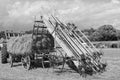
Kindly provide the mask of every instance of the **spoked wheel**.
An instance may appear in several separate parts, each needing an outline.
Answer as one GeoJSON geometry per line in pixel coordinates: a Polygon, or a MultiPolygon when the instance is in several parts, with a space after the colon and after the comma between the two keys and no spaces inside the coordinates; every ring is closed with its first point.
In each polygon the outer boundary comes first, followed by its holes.
{"type": "Polygon", "coordinates": [[[11,55],[9,55],[9,61],[10,67],[13,67],[13,56],[11,55]]]}
{"type": "Polygon", "coordinates": [[[30,56],[24,56],[26,57],[22,57],[21,62],[22,62],[22,66],[26,69],[29,70],[31,67],[31,61],[30,56]]]}
{"type": "Polygon", "coordinates": [[[54,69],[60,69],[61,73],[63,71],[66,60],[65,61],[66,57],[65,59],[66,56],[63,56],[61,52],[62,51],[56,50],[58,51],[50,56],[51,61],[50,59],[51,65],[54,69]]]}
{"type": "Polygon", "coordinates": [[[58,56],[60,63],[62,66],[60,69],[62,73],[63,72],[65,64],[66,64],[66,60],[67,54],[63,55],[62,51],[59,49],[58,48],[57,53],[59,53],[59,56],[58,56]]]}
{"type": "Polygon", "coordinates": [[[50,67],[51,65],[54,69],[56,65],[57,67],[57,57],[53,55],[51,55],[50,58],[50,67]]]}

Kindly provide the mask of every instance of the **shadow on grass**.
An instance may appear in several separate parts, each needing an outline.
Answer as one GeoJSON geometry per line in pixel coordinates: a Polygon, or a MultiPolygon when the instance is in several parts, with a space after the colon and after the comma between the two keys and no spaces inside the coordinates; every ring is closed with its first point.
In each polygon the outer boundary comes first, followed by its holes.
{"type": "Polygon", "coordinates": [[[47,61],[44,62],[44,65],[42,65],[42,61],[39,59],[35,60],[32,64],[32,67],[33,69],[38,68],[50,68],[50,63],[47,61]]]}
{"type": "Polygon", "coordinates": [[[71,69],[65,69],[61,70],[61,68],[55,68],[57,69],[53,71],[56,73],[77,73],[77,72],[71,69]]]}
{"type": "Polygon", "coordinates": [[[13,66],[11,67],[15,67],[22,66],[22,64],[20,63],[13,63],[13,66]]]}

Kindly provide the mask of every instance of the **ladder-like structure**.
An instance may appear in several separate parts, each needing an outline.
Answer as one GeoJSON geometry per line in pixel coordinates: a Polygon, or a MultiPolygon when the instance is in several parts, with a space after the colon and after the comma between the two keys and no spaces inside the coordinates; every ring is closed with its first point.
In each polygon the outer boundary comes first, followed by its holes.
{"type": "Polygon", "coordinates": [[[34,56],[35,54],[35,59],[39,59],[37,58],[41,59],[42,63],[42,67],[45,68],[44,63],[47,62],[48,62],[48,60],[44,60],[45,57],[47,57],[50,50],[48,49],[44,49],[43,45],[40,49],[40,46],[38,49],[36,46],[37,42],[40,41],[41,41],[41,43],[38,44],[40,45],[44,44],[43,42],[42,44],[42,39],[45,38],[45,34],[47,37],[49,34],[49,33],[45,24],[43,20],[43,16],[39,16],[41,17],[38,19],[35,18],[34,24],[33,27],[32,36],[33,42],[32,46],[33,48],[33,52],[35,52],[34,56]]]}
{"type": "Polygon", "coordinates": [[[96,70],[100,71],[98,70],[100,70],[99,65],[103,64],[100,61],[100,57],[99,53],[100,53],[89,40],[79,29],[75,28],[69,28],[72,26],[69,26],[60,21],[57,17],[51,16],[52,17],[48,20],[45,20],[45,24],[47,25],[49,31],[52,33],[53,37],[57,36],[56,37],[56,40],[59,44],[69,57],[74,57],[79,65],[81,61],[81,60],[83,57],[83,56],[87,57],[90,61],[87,63],[89,67],[90,66],[94,66],[96,70]],[[93,55],[96,54],[96,56],[93,55]],[[56,33],[53,33],[54,32],[56,33]]]}
{"type": "Polygon", "coordinates": [[[72,36],[73,35],[77,37],[80,44],[84,46],[81,46],[87,48],[86,51],[87,49],[90,54],[91,52],[91,55],[97,55],[98,58],[100,58],[100,57],[103,53],[97,49],[96,48],[86,36],[80,29],[75,26],[70,25],[66,25],[65,22],[63,25],[63,21],[62,23],[56,16],[56,20],[62,25],[66,26],[66,28],[69,32],[69,34],[70,32],[72,36]],[[71,29],[70,30],[70,28],[71,28],[71,29]]]}
{"type": "Polygon", "coordinates": [[[44,17],[41,16],[40,20],[36,20],[35,18],[33,29],[32,38],[34,40],[36,40],[36,38],[41,36],[46,33],[47,35],[48,33],[47,28],[44,24],[44,22],[42,18],[44,17]]]}

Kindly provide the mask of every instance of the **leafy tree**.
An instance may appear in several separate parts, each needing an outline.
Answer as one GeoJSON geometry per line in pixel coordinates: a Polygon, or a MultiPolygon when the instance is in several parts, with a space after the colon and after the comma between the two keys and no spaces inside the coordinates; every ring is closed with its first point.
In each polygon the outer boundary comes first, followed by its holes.
{"type": "Polygon", "coordinates": [[[120,40],[120,30],[117,30],[117,35],[116,33],[117,39],[118,40],[120,40]]]}
{"type": "Polygon", "coordinates": [[[100,27],[93,33],[92,37],[94,41],[112,41],[117,40],[117,34],[116,36],[117,33],[115,28],[111,25],[104,25],[100,27]]]}
{"type": "Polygon", "coordinates": [[[25,34],[32,34],[33,30],[28,30],[30,31],[25,31],[25,34]]]}
{"type": "Polygon", "coordinates": [[[102,35],[97,31],[96,31],[91,35],[90,35],[89,39],[92,41],[100,41],[100,39],[102,35]]]}
{"type": "Polygon", "coordinates": [[[89,28],[91,29],[86,29],[82,30],[83,33],[88,36],[92,35],[96,30],[93,28],[89,28]]]}
{"type": "Polygon", "coordinates": [[[0,39],[3,38],[5,38],[5,34],[4,31],[1,31],[0,34],[0,39]]]}

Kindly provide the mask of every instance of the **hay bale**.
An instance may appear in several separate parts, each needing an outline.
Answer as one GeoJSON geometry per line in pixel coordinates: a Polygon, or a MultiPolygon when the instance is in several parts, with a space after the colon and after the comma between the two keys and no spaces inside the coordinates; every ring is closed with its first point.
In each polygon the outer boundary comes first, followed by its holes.
{"type": "Polygon", "coordinates": [[[14,37],[8,40],[7,45],[7,51],[12,54],[19,54],[17,55],[22,54],[30,54],[31,53],[32,43],[32,37],[31,39],[32,35],[25,35],[21,37],[14,37]]]}

